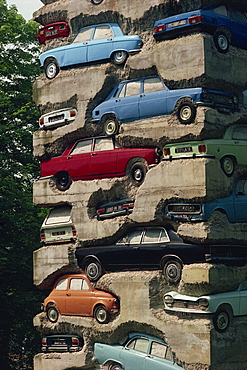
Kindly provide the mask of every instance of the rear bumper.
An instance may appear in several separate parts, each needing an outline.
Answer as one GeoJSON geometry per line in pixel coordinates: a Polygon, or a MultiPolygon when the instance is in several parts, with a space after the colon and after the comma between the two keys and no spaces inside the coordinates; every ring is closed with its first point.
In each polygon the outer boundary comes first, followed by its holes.
{"type": "Polygon", "coordinates": [[[182,155],[176,156],[172,157],[174,156],[169,156],[169,158],[162,158],[162,161],[168,161],[168,160],[170,161],[178,159],[196,158],[208,158],[215,159],[215,156],[214,155],[204,154],[191,154],[189,155],[182,155]]]}

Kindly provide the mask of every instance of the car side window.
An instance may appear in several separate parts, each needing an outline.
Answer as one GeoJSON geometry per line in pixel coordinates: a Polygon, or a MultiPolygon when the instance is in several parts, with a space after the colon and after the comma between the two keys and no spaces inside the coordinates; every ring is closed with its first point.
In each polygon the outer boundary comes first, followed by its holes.
{"type": "Polygon", "coordinates": [[[229,9],[229,14],[230,18],[242,23],[246,23],[246,18],[245,14],[238,11],[237,10],[229,9]]]}
{"type": "Polygon", "coordinates": [[[70,286],[69,289],[72,290],[88,290],[89,288],[88,283],[84,280],[86,279],[78,278],[72,278],[70,282],[70,286]]]}
{"type": "Polygon", "coordinates": [[[236,187],[236,194],[239,195],[246,195],[247,193],[247,180],[241,179],[243,180],[239,180],[236,187]]]}
{"type": "Polygon", "coordinates": [[[123,244],[127,243],[132,244],[140,244],[141,240],[141,238],[143,230],[135,230],[126,235],[116,243],[119,244],[123,244]]]}
{"type": "Polygon", "coordinates": [[[83,42],[90,41],[93,28],[92,30],[92,28],[88,28],[90,29],[83,30],[78,33],[73,42],[74,43],[78,43],[83,42]]]}
{"type": "Polygon", "coordinates": [[[64,279],[60,280],[57,284],[55,289],[58,290],[66,290],[67,288],[68,279],[64,279]]]}
{"type": "Polygon", "coordinates": [[[140,88],[141,84],[140,81],[133,81],[125,84],[121,91],[119,95],[120,98],[131,96],[137,95],[140,94],[140,88]]]}
{"type": "Polygon", "coordinates": [[[164,90],[164,87],[162,83],[159,78],[155,77],[153,78],[145,79],[144,82],[144,93],[148,93],[158,91],[164,90]]]}
{"type": "Polygon", "coordinates": [[[233,131],[232,139],[235,140],[247,140],[247,127],[241,126],[236,126],[233,131]]]}
{"type": "Polygon", "coordinates": [[[160,343],[156,342],[152,342],[151,349],[151,350],[150,354],[157,357],[166,359],[171,361],[172,360],[171,353],[168,347],[160,343]]]}
{"type": "Polygon", "coordinates": [[[99,139],[96,139],[95,142],[94,151],[98,151],[113,150],[114,148],[114,147],[113,143],[112,138],[103,138],[99,139]]]}
{"type": "Polygon", "coordinates": [[[220,15],[223,16],[227,17],[228,16],[227,12],[227,8],[223,5],[218,7],[217,7],[214,9],[213,10],[215,13],[220,15]]]}
{"type": "Polygon", "coordinates": [[[149,342],[147,339],[139,338],[132,340],[127,346],[127,348],[132,349],[139,352],[146,353],[147,353],[149,342]]]}
{"type": "Polygon", "coordinates": [[[87,153],[91,152],[92,142],[92,141],[90,138],[89,140],[85,140],[79,141],[73,149],[70,154],[73,155],[78,154],[87,153]]]}
{"type": "Polygon", "coordinates": [[[143,243],[152,243],[159,242],[159,239],[161,230],[158,228],[147,228],[145,232],[144,239],[143,238],[143,243]]]}
{"type": "Polygon", "coordinates": [[[104,26],[102,26],[96,27],[95,32],[93,39],[95,40],[98,39],[102,39],[110,37],[112,37],[114,36],[110,27],[106,25],[104,26]]]}
{"type": "Polygon", "coordinates": [[[166,230],[162,228],[160,235],[160,240],[158,241],[162,242],[166,242],[170,241],[170,239],[168,235],[166,230]]]}
{"type": "Polygon", "coordinates": [[[243,290],[247,290],[247,279],[245,279],[241,284],[241,292],[243,290]]]}

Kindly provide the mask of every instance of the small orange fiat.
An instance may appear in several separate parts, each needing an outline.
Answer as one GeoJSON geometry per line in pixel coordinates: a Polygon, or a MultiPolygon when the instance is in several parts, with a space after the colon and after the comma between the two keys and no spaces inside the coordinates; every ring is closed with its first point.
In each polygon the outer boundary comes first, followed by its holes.
{"type": "Polygon", "coordinates": [[[98,322],[102,324],[109,322],[110,316],[119,312],[119,299],[111,293],[100,290],[94,289],[86,275],[82,274],[74,274],[72,275],[62,275],[55,283],[53,289],[49,295],[41,306],[42,311],[46,312],[48,318],[53,324],[58,320],[59,314],[64,315],[95,317],[98,322]]]}

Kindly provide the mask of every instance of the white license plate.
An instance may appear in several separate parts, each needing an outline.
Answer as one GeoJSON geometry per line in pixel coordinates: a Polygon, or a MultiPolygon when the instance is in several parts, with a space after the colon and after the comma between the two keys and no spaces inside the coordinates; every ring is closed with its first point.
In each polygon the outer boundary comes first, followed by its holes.
{"type": "Polygon", "coordinates": [[[183,25],[187,24],[186,23],[186,20],[182,20],[174,22],[168,24],[168,28],[172,28],[177,27],[183,25]]]}

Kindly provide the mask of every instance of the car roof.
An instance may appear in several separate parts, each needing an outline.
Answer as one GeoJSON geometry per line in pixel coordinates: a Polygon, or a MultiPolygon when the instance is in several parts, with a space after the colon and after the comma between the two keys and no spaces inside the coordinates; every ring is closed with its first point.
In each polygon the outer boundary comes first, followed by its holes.
{"type": "Polygon", "coordinates": [[[131,339],[135,337],[141,337],[156,341],[160,341],[159,342],[166,345],[167,347],[168,345],[163,339],[153,336],[152,335],[138,332],[130,332],[128,335],[129,339],[131,339]]]}

